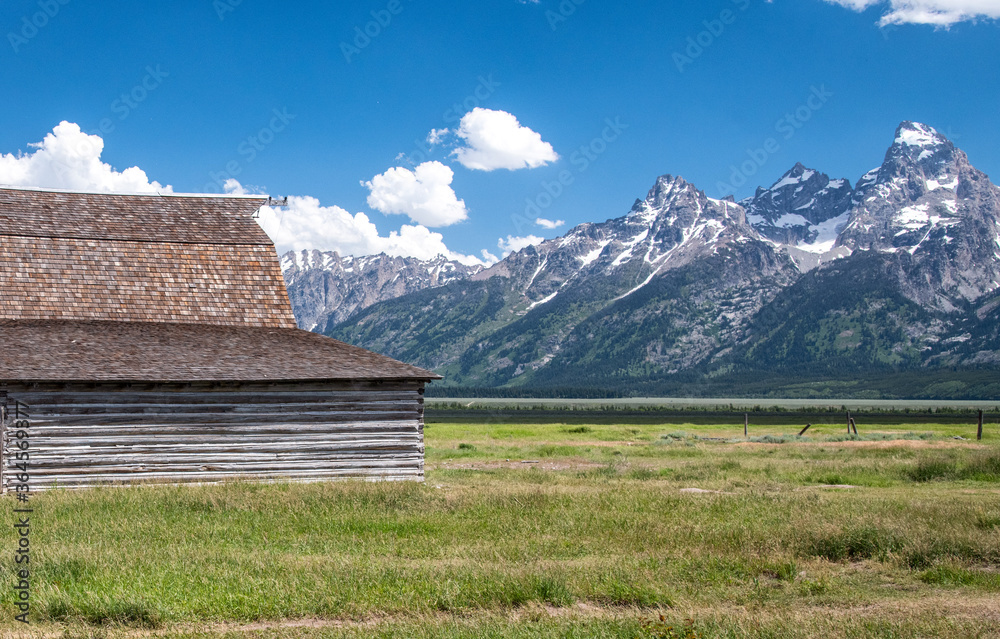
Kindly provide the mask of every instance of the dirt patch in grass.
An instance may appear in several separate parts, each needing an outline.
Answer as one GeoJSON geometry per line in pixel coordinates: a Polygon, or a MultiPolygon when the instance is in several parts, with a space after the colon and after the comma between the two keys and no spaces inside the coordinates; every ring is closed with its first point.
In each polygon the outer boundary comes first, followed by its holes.
{"type": "Polygon", "coordinates": [[[505,469],[523,469],[535,468],[540,470],[563,471],[588,470],[606,467],[608,464],[584,460],[561,459],[557,460],[513,460],[507,461],[455,461],[426,464],[425,469],[429,471],[436,470],[477,470],[481,471],[505,469]]]}
{"type": "MultiPolygon", "coordinates": [[[[156,630],[143,629],[111,628],[92,635],[93,627],[76,625],[35,627],[29,634],[0,629],[0,637],[28,636],[49,639],[72,637],[105,637],[109,639],[132,639],[197,634],[233,637],[258,637],[262,634],[289,631],[293,637],[300,630],[304,636],[315,636],[324,629],[371,632],[381,627],[410,625],[430,629],[450,623],[488,623],[503,620],[518,624],[543,622],[547,620],[564,620],[576,623],[598,620],[626,620],[652,617],[655,611],[627,606],[608,606],[587,602],[580,602],[562,607],[543,604],[533,604],[499,613],[432,613],[416,615],[384,615],[353,619],[328,619],[312,618],[263,621],[246,623],[220,622],[171,624],[156,630]]],[[[849,620],[870,620],[891,621],[917,619],[947,618],[952,622],[971,621],[986,627],[1000,623],[1000,611],[995,596],[955,596],[941,594],[906,600],[895,599],[858,605],[821,605],[760,609],[729,604],[710,607],[679,606],[664,612],[672,617],[687,618],[734,628],[757,627],[764,619],[778,627],[798,627],[813,628],[814,632],[806,632],[806,636],[830,636],[825,632],[849,620]]]]}
{"type": "MultiPolygon", "coordinates": [[[[906,448],[922,450],[943,449],[984,449],[989,447],[983,445],[979,445],[961,441],[934,441],[900,439],[896,440],[872,441],[854,441],[850,440],[830,442],[825,442],[821,440],[801,442],[789,442],[781,446],[810,447],[829,447],[875,449],[906,448]]],[[[755,442],[739,442],[732,445],[738,448],[745,448],[764,449],[773,448],[774,444],[755,442]]]]}

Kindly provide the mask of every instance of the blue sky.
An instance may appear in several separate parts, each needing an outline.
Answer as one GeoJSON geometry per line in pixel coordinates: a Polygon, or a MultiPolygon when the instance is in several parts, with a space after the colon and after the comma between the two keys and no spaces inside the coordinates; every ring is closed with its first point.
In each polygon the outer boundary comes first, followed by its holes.
{"type": "Polygon", "coordinates": [[[729,189],[739,198],[776,180],[797,161],[853,182],[880,162],[900,120],[923,121],[951,137],[983,172],[1000,176],[1000,3],[977,0],[808,0],[602,3],[595,0],[436,2],[417,0],[275,3],[258,0],[205,0],[159,3],[6,0],[0,9],[4,125],[0,130],[0,184],[115,190],[221,191],[230,177],[249,190],[295,196],[293,209],[271,212],[267,228],[281,248],[316,248],[358,253],[385,251],[427,257],[428,252],[478,256],[525,243],[518,238],[558,236],[573,225],[623,215],[662,173],[680,174],[714,198],[729,189]],[[438,144],[428,145],[428,134],[447,129],[438,144]],[[755,155],[752,175],[739,168],[755,155]],[[759,154],[772,137],[778,150],[759,154]]]}

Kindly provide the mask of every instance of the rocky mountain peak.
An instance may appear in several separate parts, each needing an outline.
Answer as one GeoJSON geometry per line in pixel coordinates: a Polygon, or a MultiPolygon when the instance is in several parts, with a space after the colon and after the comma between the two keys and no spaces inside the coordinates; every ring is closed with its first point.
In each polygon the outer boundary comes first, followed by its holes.
{"type": "Polygon", "coordinates": [[[929,186],[925,183],[930,179],[955,177],[959,169],[968,166],[968,161],[963,152],[955,148],[951,141],[928,125],[906,121],[898,126],[893,143],[887,151],[875,182],[902,190],[906,196],[914,198],[919,197],[929,189],[933,191],[933,183],[929,186]]]}
{"type": "Polygon", "coordinates": [[[965,153],[958,149],[944,136],[928,125],[908,121],[901,124],[881,166],[862,177],[856,189],[849,223],[838,240],[840,245],[853,251],[866,250],[898,255],[900,284],[908,297],[924,305],[951,312],[963,300],[971,301],[996,288],[1000,270],[997,252],[998,232],[997,214],[1000,210],[1000,192],[983,173],[971,166],[965,153]]]}
{"type": "Polygon", "coordinates": [[[763,244],[759,235],[747,222],[744,209],[731,200],[713,199],[680,176],[665,175],[658,177],[644,200],[637,200],[626,215],[599,223],[581,224],[569,230],[565,235],[516,252],[475,276],[474,280],[484,280],[499,276],[509,278],[523,297],[527,311],[548,303],[591,277],[622,277],[626,272],[635,285],[625,293],[630,294],[651,282],[659,275],[705,256],[714,255],[734,244],[743,246],[754,241],[770,254],[772,248],[763,244]]]}
{"type": "Polygon", "coordinates": [[[897,127],[893,147],[919,151],[930,150],[940,147],[954,148],[953,143],[932,127],[918,122],[904,121],[897,127]]]}
{"type": "Polygon", "coordinates": [[[654,230],[666,227],[679,228],[686,228],[705,220],[714,220],[729,225],[746,226],[746,216],[741,206],[736,205],[732,198],[718,200],[707,197],[704,192],[681,177],[667,174],[658,178],[644,200],[637,200],[628,216],[630,222],[638,222],[649,226],[654,230]]]}
{"type": "Polygon", "coordinates": [[[855,191],[851,221],[840,241],[844,245],[853,248],[887,250],[915,247],[930,228],[951,228],[969,216],[980,217],[982,211],[992,207],[968,206],[984,199],[996,199],[996,190],[985,175],[970,165],[966,154],[955,147],[952,142],[928,125],[906,121],[897,128],[893,143],[887,151],[882,165],[861,178],[855,191]]]}
{"type": "Polygon", "coordinates": [[[631,211],[643,217],[649,217],[657,213],[670,208],[680,202],[696,200],[699,193],[698,189],[679,176],[665,175],[659,176],[644,200],[637,200],[631,211]]]}
{"type": "Polygon", "coordinates": [[[753,197],[744,199],[739,203],[746,209],[748,221],[762,235],[775,242],[813,252],[825,252],[831,248],[838,232],[847,222],[846,213],[850,209],[853,190],[848,179],[831,180],[826,174],[797,163],[768,188],[759,187],[753,197]]]}

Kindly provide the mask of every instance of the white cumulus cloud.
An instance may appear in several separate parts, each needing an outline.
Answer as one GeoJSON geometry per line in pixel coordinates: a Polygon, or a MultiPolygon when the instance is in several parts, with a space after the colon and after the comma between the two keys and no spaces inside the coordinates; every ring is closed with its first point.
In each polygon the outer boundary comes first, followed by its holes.
{"type": "Polygon", "coordinates": [[[442,143],[443,140],[447,137],[450,132],[450,130],[446,128],[442,129],[432,129],[428,135],[426,140],[429,145],[434,146],[442,143]]]}
{"type": "Polygon", "coordinates": [[[366,201],[370,207],[387,214],[405,214],[413,221],[425,226],[436,227],[447,226],[467,219],[468,215],[464,201],[458,199],[451,185],[454,175],[452,169],[440,162],[433,161],[420,164],[412,171],[402,167],[392,168],[362,184],[371,191],[366,201]]]}
{"type": "Polygon", "coordinates": [[[1000,2],[995,0],[825,0],[831,3],[840,5],[860,12],[872,6],[884,7],[884,13],[879,21],[882,26],[893,24],[925,24],[946,27],[959,22],[981,19],[1000,19],[1000,2]]]}
{"type": "Polygon", "coordinates": [[[514,115],[506,112],[477,107],[462,117],[456,135],[462,139],[465,145],[453,152],[458,161],[468,169],[490,171],[497,169],[515,170],[525,168],[535,168],[558,160],[559,156],[550,144],[543,141],[540,134],[527,127],[522,126],[514,115]]]}
{"type": "Polygon", "coordinates": [[[148,179],[146,173],[137,167],[131,167],[120,172],[100,159],[105,144],[101,136],[85,134],[77,124],[63,121],[47,134],[41,142],[27,145],[34,151],[26,153],[0,155],[0,184],[11,186],[47,188],[91,192],[145,193],[156,192],[172,192],[172,188],[148,179]]]}
{"type": "Polygon", "coordinates": [[[559,228],[565,224],[565,220],[550,220],[540,217],[535,220],[536,224],[546,229],[553,230],[559,228]]]}
{"type": "MultiPolygon", "coordinates": [[[[493,264],[498,259],[484,250],[482,259],[449,250],[440,234],[419,225],[405,225],[383,237],[364,213],[351,214],[337,206],[323,207],[315,197],[289,197],[289,208],[262,207],[258,221],[280,251],[308,249],[335,250],[344,255],[365,255],[382,253],[428,259],[441,255],[468,264],[493,264]]],[[[172,188],[148,179],[147,174],[136,166],[120,172],[100,160],[104,145],[102,137],[83,133],[78,125],[63,121],[40,142],[29,145],[32,152],[16,154],[0,154],[0,185],[59,189],[93,192],[144,193],[173,193],[172,188]]],[[[259,187],[244,187],[236,179],[226,181],[225,191],[234,195],[260,192],[259,187]]]]}
{"type": "Polygon", "coordinates": [[[498,241],[498,246],[501,250],[504,257],[512,253],[533,245],[537,245],[544,242],[544,238],[532,235],[521,237],[508,235],[507,238],[500,238],[498,241]]]}
{"type": "Polygon", "coordinates": [[[291,250],[314,249],[324,251],[336,251],[340,254],[358,256],[385,253],[391,256],[413,257],[425,260],[441,255],[468,265],[493,263],[497,259],[483,250],[483,259],[449,250],[443,240],[443,236],[420,225],[403,225],[398,232],[393,230],[387,237],[382,235],[364,212],[353,214],[338,206],[322,206],[317,198],[305,196],[289,196],[287,208],[261,207],[258,219],[259,224],[274,242],[279,254],[291,250]]]}

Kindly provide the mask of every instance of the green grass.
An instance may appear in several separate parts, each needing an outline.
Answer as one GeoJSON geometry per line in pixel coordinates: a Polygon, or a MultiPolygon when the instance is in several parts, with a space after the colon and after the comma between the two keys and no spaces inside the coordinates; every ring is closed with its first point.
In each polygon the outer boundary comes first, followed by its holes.
{"type": "MultiPolygon", "coordinates": [[[[117,488],[41,493],[32,497],[32,616],[37,628],[68,636],[132,636],[151,631],[180,636],[453,637],[655,637],[640,624],[662,614],[678,630],[688,618],[703,637],[988,636],[1000,633],[995,607],[1000,561],[1000,452],[993,430],[982,443],[952,439],[969,427],[955,424],[883,424],[846,440],[842,424],[814,425],[803,439],[788,425],[751,424],[752,442],[742,439],[742,414],[736,424],[428,422],[426,484],[319,483],[117,488]]],[[[7,553],[0,582],[0,633],[15,634],[13,554],[7,553]]],[[[2,526],[0,545],[14,549],[14,528],[2,526]]],[[[13,498],[0,499],[12,519],[13,498]]]]}

